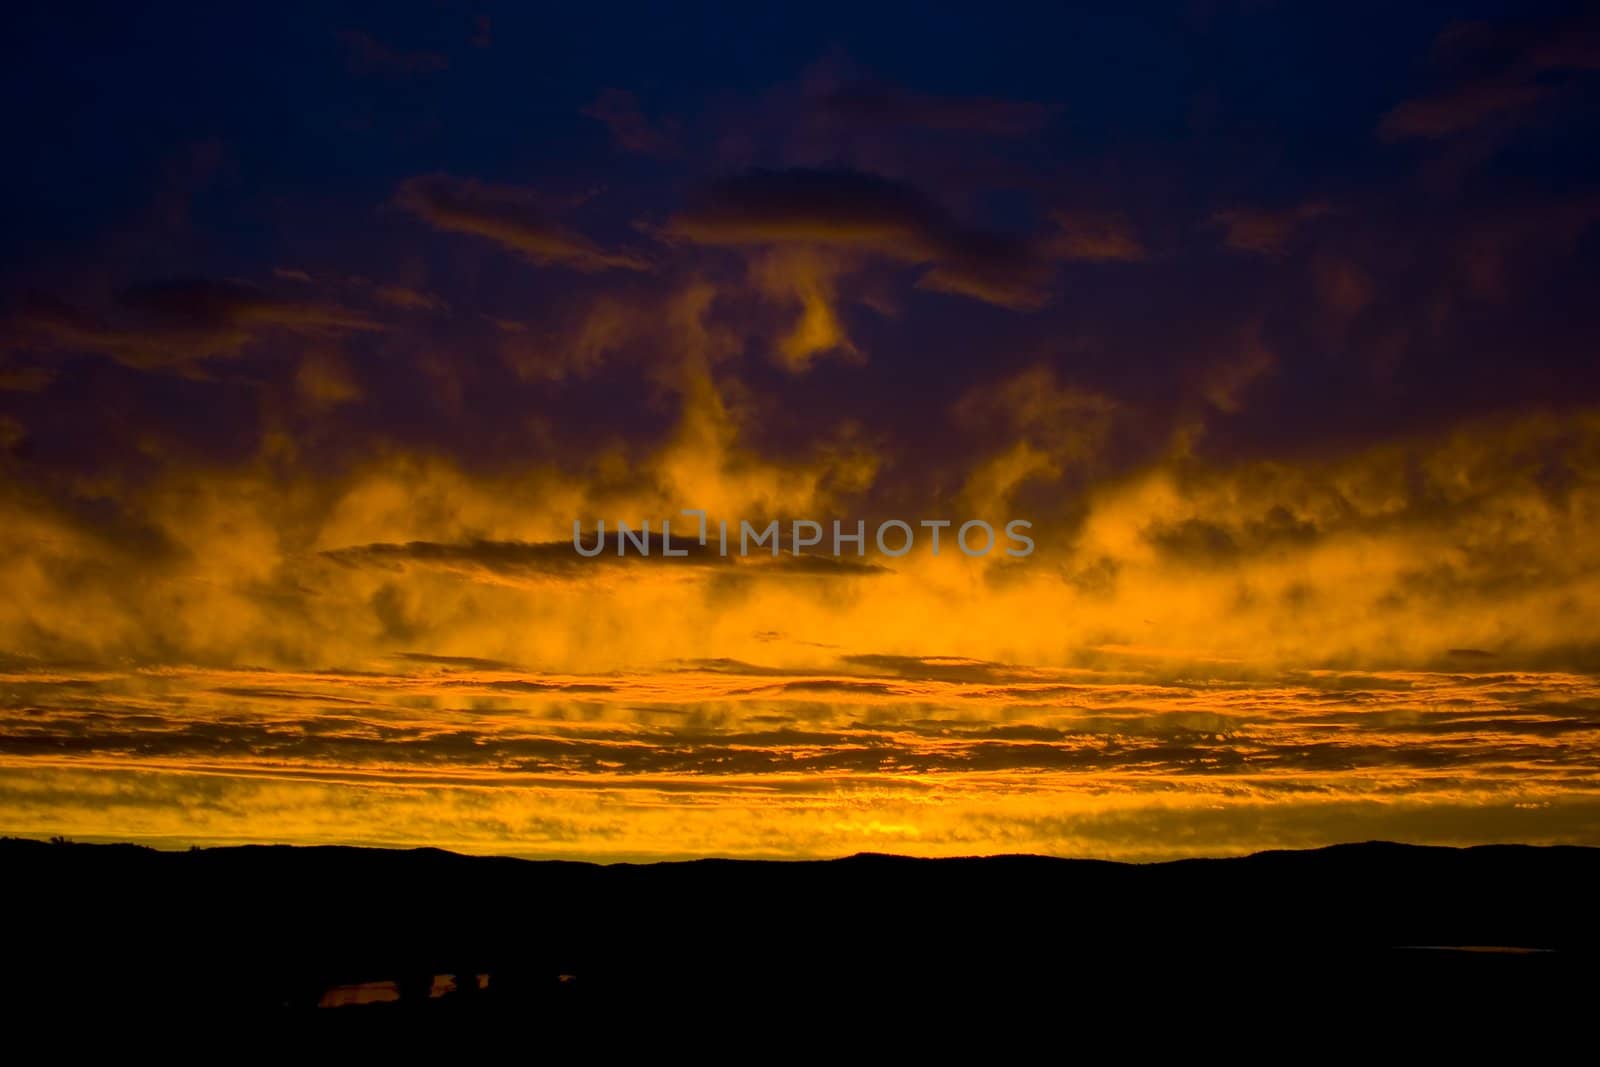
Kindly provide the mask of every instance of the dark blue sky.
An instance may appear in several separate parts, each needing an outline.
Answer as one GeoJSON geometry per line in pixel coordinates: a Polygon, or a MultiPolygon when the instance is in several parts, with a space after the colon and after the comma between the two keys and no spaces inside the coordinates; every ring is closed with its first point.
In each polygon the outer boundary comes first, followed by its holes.
{"type": "Polygon", "coordinates": [[[719,287],[706,319],[736,335],[717,380],[745,406],[747,438],[773,455],[804,452],[823,425],[872,424],[940,490],[964,453],[960,398],[1036,364],[1131,411],[1109,463],[1137,464],[1196,420],[1211,428],[1197,446],[1215,460],[1330,451],[1496,412],[1593,402],[1600,127],[1595,21],[1572,4],[1315,5],[1259,3],[1075,7],[815,5],[781,14],[746,5],[273,5],[14,5],[5,12],[7,140],[17,148],[0,175],[6,390],[0,396],[32,478],[96,463],[139,465],[127,438],[157,428],[172,449],[254,456],[268,423],[285,419],[311,443],[306,462],[340,463],[394,441],[493,465],[551,449],[562,463],[619,436],[647,448],[674,426],[677,391],[647,330],[622,330],[584,356],[612,302],[648,319],[697,278],[719,287]],[[358,401],[284,414],[280,394],[304,387],[309,365],[332,366],[358,401]],[[808,297],[836,319],[837,337],[786,363],[808,297]]]}
{"type": "MultiPolygon", "coordinates": [[[[1194,178],[1280,193],[1332,171],[1349,179],[1393,172],[1368,135],[1393,103],[1431,88],[1425,54],[1447,21],[1532,16],[1563,4],[1305,5],[1194,3],[1035,10],[1032,5],[812,5],[787,16],[739,5],[415,5],[284,4],[242,12],[225,5],[12,5],[5,15],[7,124],[22,161],[4,172],[9,269],[67,238],[86,239],[128,222],[169,181],[175,158],[197,143],[220,142],[231,181],[212,198],[213,224],[281,197],[358,201],[417,171],[452,170],[501,181],[617,181],[617,161],[602,128],[579,113],[605,87],[625,87],[648,112],[692,121],[719,112],[757,110],[762,95],[830,56],[846,57],[876,78],[926,92],[1045,101],[1061,111],[1029,153],[1067,164],[1112,152],[1169,153],[1207,172],[1194,178]],[[1269,173],[1230,175],[1229,161],[1195,152],[1196,143],[1273,155],[1269,173]]],[[[229,247],[271,239],[240,225],[229,247]]]]}

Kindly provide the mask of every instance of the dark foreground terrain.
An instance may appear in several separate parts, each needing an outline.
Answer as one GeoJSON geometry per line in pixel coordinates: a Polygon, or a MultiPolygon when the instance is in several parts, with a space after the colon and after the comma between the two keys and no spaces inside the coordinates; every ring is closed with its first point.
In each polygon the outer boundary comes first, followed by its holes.
{"type": "Polygon", "coordinates": [[[1118,1020],[1236,1026],[1269,1014],[1326,1037],[1352,1025],[1460,1031],[1496,1024],[1534,1031],[1593,1012],[1600,955],[1600,849],[1493,847],[1460,850],[1376,844],[1149,865],[1018,857],[927,861],[868,855],[827,862],[712,861],[612,866],[469,857],[432,850],[252,847],[184,851],[2,839],[0,851],[7,906],[4,1003],[10,1011],[137,1012],[155,1018],[238,1015],[390,1029],[419,1021],[499,1021],[592,1040],[650,1016],[712,1031],[736,1021],[805,1033],[898,1019],[926,1032],[977,1020],[1089,1032],[1118,1020]]]}

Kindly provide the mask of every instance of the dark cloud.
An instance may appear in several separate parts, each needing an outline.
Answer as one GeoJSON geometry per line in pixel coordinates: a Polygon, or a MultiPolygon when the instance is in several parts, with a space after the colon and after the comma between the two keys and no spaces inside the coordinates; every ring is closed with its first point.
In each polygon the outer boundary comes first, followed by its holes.
{"type": "Polygon", "coordinates": [[[843,656],[841,662],[855,668],[902,678],[964,683],[989,683],[1005,680],[1020,680],[1030,677],[1028,670],[1005,664],[954,657],[911,656],[888,654],[862,653],[843,656]]]}
{"type": "Polygon", "coordinates": [[[924,267],[919,285],[1009,307],[1034,308],[1046,300],[1054,266],[1042,248],[1027,238],[963,226],[920,190],[900,181],[854,170],[755,170],[713,184],[668,222],[667,234],[707,245],[804,244],[858,251],[924,267]]]}
{"type": "Polygon", "coordinates": [[[406,310],[423,311],[442,311],[448,309],[448,305],[436,295],[404,286],[394,285],[379,286],[376,292],[377,298],[388,305],[406,310]]]}
{"type": "Polygon", "coordinates": [[[1411,138],[1439,138],[1473,128],[1494,119],[1518,115],[1530,109],[1549,95],[1549,90],[1537,83],[1514,80],[1495,80],[1461,86],[1427,97],[1404,102],[1389,112],[1379,126],[1379,134],[1390,141],[1411,138]]]}
{"type": "Polygon", "coordinates": [[[605,124],[617,146],[625,151],[652,156],[666,156],[674,154],[678,148],[672,135],[667,129],[659,128],[646,118],[636,97],[628,91],[613,88],[604,90],[594,101],[582,109],[582,113],[605,124]]]}
{"type": "Polygon", "coordinates": [[[1235,250],[1273,257],[1283,255],[1290,240],[1303,225],[1330,213],[1332,209],[1327,203],[1314,201],[1279,210],[1237,207],[1219,210],[1212,217],[1212,222],[1223,229],[1225,245],[1235,250]]]}
{"type": "Polygon", "coordinates": [[[764,573],[774,572],[799,576],[838,577],[867,576],[889,573],[889,568],[880,565],[833,557],[807,554],[788,555],[772,560],[761,560],[758,565],[764,573]]]}
{"type": "Polygon", "coordinates": [[[46,387],[54,378],[54,372],[48,368],[36,366],[24,367],[0,367],[0,390],[24,392],[36,392],[46,387]]]}
{"type": "Polygon", "coordinates": [[[541,265],[559,265],[587,272],[615,269],[648,270],[649,262],[637,255],[623,251],[610,251],[552,218],[549,204],[530,190],[439,174],[409,178],[396,192],[395,203],[441,230],[469,234],[488,239],[541,265]]]}
{"type": "Polygon", "coordinates": [[[366,699],[340,696],[321,692],[301,691],[279,687],[261,686],[222,686],[212,690],[217,694],[264,701],[274,704],[308,702],[329,705],[376,706],[374,702],[366,699]]]}
{"type": "Polygon", "coordinates": [[[897,688],[887,683],[862,681],[847,679],[822,679],[791,680],[773,685],[755,687],[745,692],[752,693],[771,693],[778,694],[795,693],[875,695],[885,695],[900,692],[897,688]]]}
{"type": "Polygon", "coordinates": [[[1190,518],[1179,521],[1154,524],[1143,532],[1144,539],[1171,560],[1199,566],[1209,566],[1231,563],[1240,558],[1241,550],[1233,535],[1220,524],[1197,518],[1190,518]]]}
{"type": "Polygon", "coordinates": [[[277,331],[308,336],[334,336],[351,331],[375,331],[382,325],[363,313],[333,303],[275,296],[239,282],[182,279],[137,285],[123,291],[112,314],[103,317],[48,297],[28,298],[4,323],[5,346],[23,350],[100,353],[137,368],[154,368],[238,353],[251,343],[277,331]]]}
{"type": "Polygon", "coordinates": [[[394,48],[363,31],[347,30],[338,35],[347,48],[351,72],[359,74],[400,74],[405,75],[440,71],[449,67],[448,58],[441,54],[427,51],[407,51],[394,48]]]}
{"type": "Polygon", "coordinates": [[[1434,54],[1448,83],[1429,94],[1402,102],[1385,115],[1377,130],[1383,139],[1444,138],[1495,123],[1518,124],[1539,106],[1561,95],[1565,80],[1600,72],[1600,20],[1591,9],[1571,18],[1498,24],[1480,23],[1453,24],[1440,34],[1434,54]]]}
{"type": "Polygon", "coordinates": [[[1050,215],[1058,231],[1045,240],[1045,248],[1051,256],[1064,260],[1092,262],[1133,262],[1147,259],[1147,249],[1127,218],[1115,215],[1055,211],[1050,215]]]}
{"type": "Polygon", "coordinates": [[[396,653],[393,658],[402,662],[464,670],[509,670],[518,669],[517,665],[504,661],[474,657],[442,655],[416,652],[396,653]]]}
{"type": "MultiPolygon", "coordinates": [[[[347,566],[369,566],[395,569],[415,565],[529,577],[577,578],[596,568],[633,564],[646,561],[639,555],[623,556],[608,550],[590,560],[579,555],[571,541],[549,542],[494,541],[482,540],[456,543],[417,541],[402,543],[374,543],[324,551],[324,557],[347,566]]],[[[682,558],[660,556],[660,538],[653,538],[656,554],[650,558],[676,564],[707,565],[706,551],[693,541],[685,543],[692,555],[682,558]]]]}
{"type": "MultiPolygon", "coordinates": [[[[632,532],[625,541],[615,530],[605,535],[605,548],[592,558],[579,554],[572,541],[535,542],[499,541],[376,543],[324,551],[321,555],[343,565],[397,568],[412,565],[513,577],[578,580],[608,569],[647,566],[717,568],[729,576],[861,577],[887,573],[887,568],[859,561],[802,554],[743,558],[722,555],[714,541],[702,546],[688,529],[672,537],[672,555],[666,555],[667,542],[659,532],[642,536],[648,551],[639,551],[639,531],[632,532]]],[[[597,542],[592,528],[585,528],[582,540],[585,550],[592,550],[597,542]]]]}
{"type": "Polygon", "coordinates": [[[818,96],[815,103],[819,116],[841,124],[871,129],[920,128],[1007,137],[1034,133],[1048,121],[1056,110],[1044,104],[982,96],[963,97],[921,93],[875,81],[858,81],[829,89],[818,96]]]}
{"type": "Polygon", "coordinates": [[[447,680],[439,684],[447,688],[457,688],[466,687],[483,691],[519,694],[567,693],[607,693],[616,691],[616,686],[603,683],[589,682],[553,682],[525,679],[492,679],[488,680],[447,680]]]}

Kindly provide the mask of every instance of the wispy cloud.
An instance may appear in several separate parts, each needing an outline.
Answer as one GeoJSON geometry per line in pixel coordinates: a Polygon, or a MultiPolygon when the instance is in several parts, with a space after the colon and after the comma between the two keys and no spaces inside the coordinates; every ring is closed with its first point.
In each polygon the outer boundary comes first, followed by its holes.
{"type": "Polygon", "coordinates": [[[650,264],[637,254],[608,250],[551,217],[550,205],[530,190],[446,175],[427,175],[406,180],[396,193],[395,203],[441,230],[486,238],[541,265],[559,265],[582,271],[623,270],[647,270],[650,264]]]}

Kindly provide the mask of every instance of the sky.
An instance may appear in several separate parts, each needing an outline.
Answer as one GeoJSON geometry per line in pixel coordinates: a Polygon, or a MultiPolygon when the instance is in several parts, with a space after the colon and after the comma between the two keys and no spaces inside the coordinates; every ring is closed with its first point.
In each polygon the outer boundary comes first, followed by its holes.
{"type": "Polygon", "coordinates": [[[0,833],[184,845],[264,841],[401,845],[592,860],[1025,852],[1145,860],[1368,840],[1600,844],[1600,27],[1593,6],[1554,3],[1296,4],[1259,1],[1146,5],[811,5],[785,13],[747,5],[11,5],[4,11],[6,164],[0,191],[0,833]],[[778,556],[701,548],[686,510],[785,531],[778,556]],[[981,519],[997,532],[992,552],[953,549],[955,528],[981,519]],[[653,552],[617,551],[616,524],[649,521],[653,552]],[[611,539],[590,559],[572,541],[603,520],[611,539]],[[794,521],[818,522],[822,544],[796,544],[794,521]],[[664,557],[661,521],[688,551],[664,557]],[[865,543],[832,545],[833,521],[865,543]]]}

